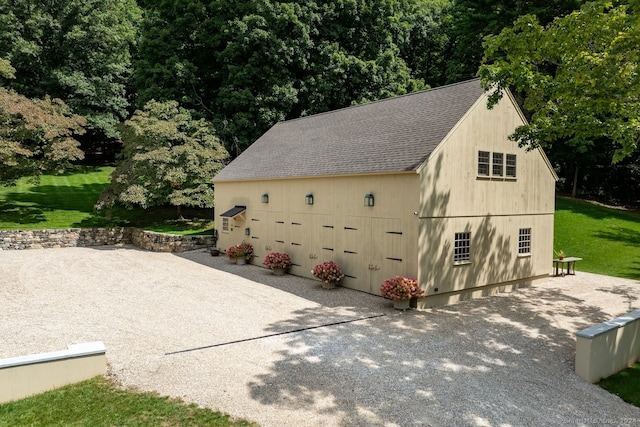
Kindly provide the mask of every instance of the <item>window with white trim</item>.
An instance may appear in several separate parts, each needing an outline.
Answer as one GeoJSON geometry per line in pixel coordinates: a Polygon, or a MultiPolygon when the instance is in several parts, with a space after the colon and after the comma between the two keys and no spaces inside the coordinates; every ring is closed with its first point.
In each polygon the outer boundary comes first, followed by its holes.
{"type": "Polygon", "coordinates": [[[531,228],[522,228],[519,230],[518,249],[518,254],[523,255],[531,253],[531,228]]]}
{"type": "Polygon", "coordinates": [[[225,217],[223,217],[222,220],[222,231],[225,232],[229,232],[229,218],[225,217]]]}
{"type": "Polygon", "coordinates": [[[490,152],[486,151],[478,151],[478,170],[477,172],[479,176],[489,176],[490,172],[490,152]]]}
{"type": "Polygon", "coordinates": [[[507,154],[498,152],[478,151],[478,166],[477,173],[478,177],[483,177],[506,178],[515,179],[517,175],[517,154],[507,154]]]}
{"type": "Polygon", "coordinates": [[[502,177],[503,175],[503,161],[504,157],[503,153],[499,153],[496,152],[492,153],[492,174],[493,176],[502,177]]]}
{"type": "Polygon", "coordinates": [[[516,167],[517,165],[517,156],[514,154],[506,154],[506,177],[509,178],[515,178],[517,169],[516,167]]]}
{"type": "Polygon", "coordinates": [[[470,263],[470,254],[471,232],[460,232],[455,234],[454,247],[454,257],[453,261],[457,264],[462,263],[470,263]]]}

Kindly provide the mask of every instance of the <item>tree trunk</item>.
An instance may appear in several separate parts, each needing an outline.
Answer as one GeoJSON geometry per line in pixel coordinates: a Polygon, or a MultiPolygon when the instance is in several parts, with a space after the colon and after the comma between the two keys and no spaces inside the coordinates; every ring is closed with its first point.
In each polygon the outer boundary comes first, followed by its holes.
{"type": "Polygon", "coordinates": [[[182,220],[183,219],[184,219],[182,214],[182,210],[180,205],[178,205],[177,208],[178,218],[182,220]]]}
{"type": "Polygon", "coordinates": [[[573,198],[575,198],[577,193],[578,173],[578,168],[579,170],[578,164],[576,161],[575,165],[574,176],[572,189],[571,196],[573,198]]]}

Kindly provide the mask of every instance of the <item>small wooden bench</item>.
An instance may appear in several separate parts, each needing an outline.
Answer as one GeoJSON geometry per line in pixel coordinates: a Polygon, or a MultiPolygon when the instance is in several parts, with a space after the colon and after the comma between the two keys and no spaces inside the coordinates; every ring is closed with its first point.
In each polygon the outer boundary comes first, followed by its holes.
{"type": "Polygon", "coordinates": [[[559,258],[553,260],[553,267],[555,271],[555,276],[565,276],[565,274],[570,275],[575,275],[575,263],[582,260],[582,258],[574,257],[565,257],[561,259],[559,258]],[[565,263],[567,267],[566,274],[564,269],[565,263]]]}

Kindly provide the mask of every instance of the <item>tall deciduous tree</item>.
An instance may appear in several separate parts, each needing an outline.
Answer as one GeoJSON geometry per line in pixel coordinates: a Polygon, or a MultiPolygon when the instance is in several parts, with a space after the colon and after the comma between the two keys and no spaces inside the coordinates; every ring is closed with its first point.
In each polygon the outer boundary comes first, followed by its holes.
{"type": "Polygon", "coordinates": [[[196,0],[168,0],[148,6],[140,48],[140,59],[136,64],[136,81],[141,103],[151,99],[177,99],[184,105],[198,111],[214,123],[227,148],[236,155],[277,121],[404,93],[424,87],[424,78],[436,74],[435,53],[424,50],[438,49],[444,36],[438,32],[436,16],[449,4],[449,0],[378,0],[365,2],[357,0],[309,0],[292,2],[265,0],[246,2],[219,0],[204,3],[196,0]],[[418,51],[422,55],[410,61],[418,51]]]}
{"type": "Polygon", "coordinates": [[[512,138],[524,146],[533,147],[540,145],[547,147],[562,143],[578,155],[594,151],[607,151],[593,145],[612,146],[612,161],[617,162],[637,151],[640,134],[640,32],[640,0],[632,0],[613,7],[612,3],[599,1],[585,4],[581,9],[544,27],[531,14],[518,19],[513,27],[504,29],[499,35],[488,39],[485,45],[485,63],[479,71],[484,87],[491,92],[489,103],[493,104],[500,99],[505,88],[511,88],[524,95],[524,108],[531,112],[531,123],[517,128],[512,138]]]}
{"type": "Polygon", "coordinates": [[[87,128],[94,134],[111,138],[117,136],[116,124],[127,116],[128,100],[127,87],[131,71],[132,51],[136,43],[141,12],[134,0],[68,0],[46,1],[18,0],[0,0],[0,53],[16,68],[15,79],[8,83],[12,88],[28,97],[43,97],[47,95],[63,99],[74,113],[84,115],[88,120],[87,128]]]}
{"type": "Polygon", "coordinates": [[[61,172],[73,162],[83,158],[83,152],[79,149],[80,143],[74,138],[83,133],[86,121],[81,116],[70,114],[66,105],[60,100],[47,97],[40,100],[32,100],[0,86],[0,185],[11,185],[19,178],[27,176],[36,179],[44,172],[52,173],[61,172]]]}
{"type": "Polygon", "coordinates": [[[95,208],[99,209],[108,208],[116,204],[128,207],[138,205],[144,208],[168,204],[178,207],[179,214],[181,206],[202,207],[212,207],[214,199],[211,179],[222,167],[224,159],[229,156],[218,140],[211,125],[203,119],[195,120],[190,111],[180,107],[176,101],[158,102],[152,100],[148,102],[142,110],[136,111],[132,118],[126,121],[121,127],[124,146],[118,166],[112,173],[110,186],[104,190],[95,208]]]}
{"type": "Polygon", "coordinates": [[[552,0],[543,2],[532,0],[457,0],[452,10],[452,22],[449,32],[451,45],[446,68],[446,82],[454,82],[468,79],[475,76],[482,60],[483,54],[482,44],[486,36],[499,34],[504,27],[511,26],[516,19],[525,14],[536,15],[542,26],[550,23],[554,18],[563,16],[579,8],[585,0],[552,0]]]}

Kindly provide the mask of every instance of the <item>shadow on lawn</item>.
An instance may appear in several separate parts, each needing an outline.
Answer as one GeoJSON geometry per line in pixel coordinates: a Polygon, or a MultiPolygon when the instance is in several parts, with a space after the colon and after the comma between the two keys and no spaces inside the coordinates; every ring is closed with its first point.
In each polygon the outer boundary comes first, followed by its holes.
{"type": "Polygon", "coordinates": [[[66,186],[52,185],[42,185],[33,187],[29,192],[10,192],[6,194],[5,199],[6,203],[30,204],[44,211],[63,210],[84,212],[85,213],[93,213],[93,208],[98,199],[101,192],[104,188],[104,184],[94,183],[89,184],[75,185],[66,186]]]}
{"type": "Polygon", "coordinates": [[[30,225],[48,222],[48,213],[59,211],[56,220],[62,222],[68,217],[70,227],[104,226],[106,220],[93,212],[93,207],[104,187],[104,184],[84,184],[67,186],[45,185],[34,186],[27,192],[6,192],[0,205],[3,222],[25,225],[30,225]],[[76,217],[83,217],[82,221],[76,221],[76,217]],[[86,219],[86,215],[91,216],[86,219]]]}
{"type": "Polygon", "coordinates": [[[9,203],[5,202],[0,202],[0,221],[5,223],[24,224],[22,225],[40,223],[46,221],[46,217],[44,215],[44,210],[38,207],[32,206],[28,206],[17,204],[14,201],[9,203]]]}
{"type": "Polygon", "coordinates": [[[620,242],[631,245],[640,246],[640,231],[627,228],[619,228],[611,229],[610,229],[598,231],[599,232],[594,233],[594,236],[600,239],[605,239],[617,242],[620,242]]]}
{"type": "Polygon", "coordinates": [[[594,219],[618,218],[619,219],[636,221],[640,216],[637,211],[633,211],[618,209],[599,204],[596,202],[582,199],[565,197],[558,196],[556,199],[556,212],[565,211],[587,216],[594,219]]]}

